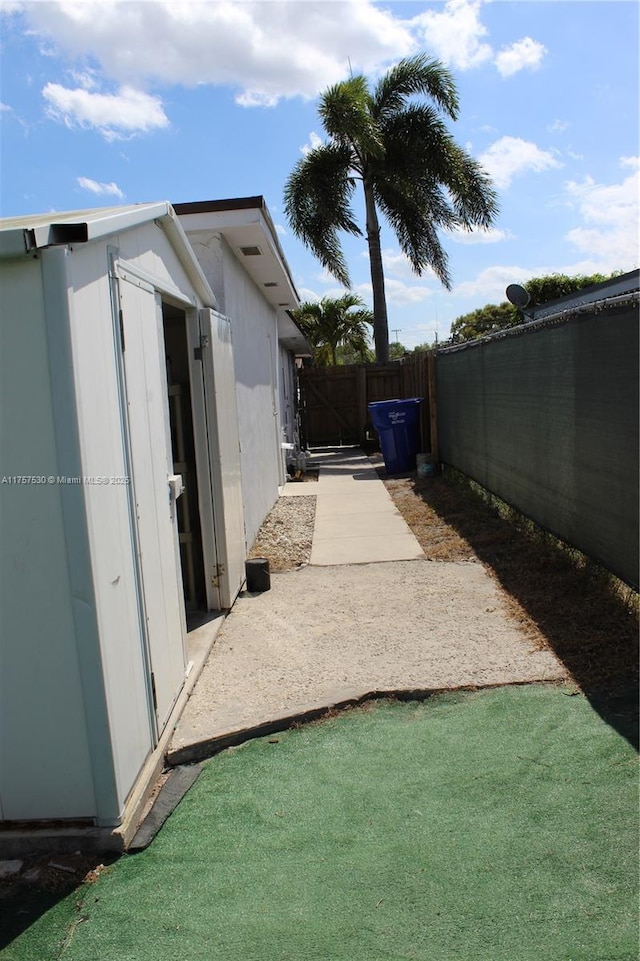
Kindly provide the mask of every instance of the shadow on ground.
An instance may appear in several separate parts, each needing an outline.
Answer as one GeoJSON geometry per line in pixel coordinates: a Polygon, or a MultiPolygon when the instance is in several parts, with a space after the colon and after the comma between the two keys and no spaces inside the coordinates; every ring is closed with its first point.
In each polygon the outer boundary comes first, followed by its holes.
{"type": "Polygon", "coordinates": [[[0,881],[0,952],[44,915],[75,892],[78,917],[82,917],[82,907],[91,894],[92,887],[103,871],[117,860],[117,856],[84,854],[80,852],[69,854],[57,854],[50,852],[42,855],[34,855],[24,859],[20,872],[13,878],[0,881]]]}
{"type": "Polygon", "coordinates": [[[466,560],[475,555],[491,571],[515,604],[510,608],[525,630],[541,633],[600,716],[623,735],[638,751],[638,618],[630,603],[633,591],[613,593],[609,575],[574,551],[559,548],[557,540],[505,506],[498,511],[467,479],[452,472],[445,477],[419,478],[415,473],[399,478],[386,478],[383,467],[377,470],[430,560],[466,560]]]}

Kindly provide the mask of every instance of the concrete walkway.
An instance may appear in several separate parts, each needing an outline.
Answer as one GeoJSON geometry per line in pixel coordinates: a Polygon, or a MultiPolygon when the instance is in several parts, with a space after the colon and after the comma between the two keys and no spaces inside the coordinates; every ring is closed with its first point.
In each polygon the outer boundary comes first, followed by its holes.
{"type": "MultiPolygon", "coordinates": [[[[317,566],[325,566],[415,559],[424,557],[422,549],[400,514],[370,461],[359,449],[346,448],[314,453],[314,462],[321,464],[317,485],[304,484],[304,494],[316,493],[317,501],[312,549],[310,563],[317,566]]],[[[287,484],[282,492],[284,496],[300,489],[300,485],[287,484]]]]}
{"type": "Polygon", "coordinates": [[[358,701],[374,693],[420,693],[451,688],[558,680],[566,673],[551,651],[535,650],[508,615],[495,583],[479,563],[429,563],[368,460],[359,449],[343,448],[313,453],[320,465],[319,482],[286,485],[282,496],[317,495],[317,508],[310,564],[301,570],[271,575],[271,590],[260,594],[242,593],[222,626],[173,735],[166,758],[172,765],[199,760],[228,745],[284,728],[298,720],[309,719],[335,707],[358,701]]]}

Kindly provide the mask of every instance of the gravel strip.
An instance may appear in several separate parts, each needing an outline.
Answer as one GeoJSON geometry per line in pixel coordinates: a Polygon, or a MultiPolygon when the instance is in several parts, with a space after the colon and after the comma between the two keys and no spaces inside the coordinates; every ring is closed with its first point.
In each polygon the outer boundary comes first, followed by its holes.
{"type": "Polygon", "coordinates": [[[316,495],[302,495],[294,497],[280,497],[263,523],[249,554],[249,558],[264,557],[270,561],[270,572],[277,572],[294,570],[308,564],[311,551],[315,518],[316,495]]]}

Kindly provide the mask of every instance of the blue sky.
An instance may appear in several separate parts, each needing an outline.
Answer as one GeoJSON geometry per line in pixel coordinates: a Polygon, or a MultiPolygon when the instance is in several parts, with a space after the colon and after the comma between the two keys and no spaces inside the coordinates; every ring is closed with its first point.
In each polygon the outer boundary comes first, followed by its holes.
{"type": "MultiPolygon", "coordinates": [[[[390,333],[408,347],[448,335],[451,322],[462,313],[503,300],[506,285],[550,272],[581,273],[626,271],[638,266],[639,137],[638,70],[639,8],[635,0],[583,0],[400,2],[361,0],[251,0],[31,2],[0,2],[2,37],[0,215],[5,216],[160,200],[181,202],[263,194],[302,298],[311,299],[342,291],[290,232],[282,208],[283,184],[301,152],[323,135],[316,111],[317,94],[352,71],[375,78],[400,58],[423,50],[447,64],[455,75],[461,100],[460,119],[450,126],[458,141],[486,166],[499,192],[501,212],[492,230],[481,234],[445,236],[454,286],[448,293],[431,274],[413,275],[391,232],[383,229],[390,333]]],[[[370,303],[367,256],[362,238],[344,241],[354,288],[370,303]]]]}

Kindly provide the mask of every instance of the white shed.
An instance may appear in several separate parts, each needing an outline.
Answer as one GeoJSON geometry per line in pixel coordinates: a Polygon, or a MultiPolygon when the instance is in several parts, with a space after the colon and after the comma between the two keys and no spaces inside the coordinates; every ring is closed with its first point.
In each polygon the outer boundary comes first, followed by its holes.
{"type": "Polygon", "coordinates": [[[173,714],[189,668],[185,621],[191,610],[229,609],[244,580],[245,547],[235,383],[230,329],[170,204],[158,203],[0,220],[0,540],[2,544],[0,609],[2,620],[0,694],[0,850],[14,826],[90,828],[103,844],[126,821],[173,714]]]}
{"type": "Polygon", "coordinates": [[[296,443],[296,358],[312,355],[311,346],[290,316],[290,311],[299,306],[299,298],[273,222],[262,195],[235,199],[173,204],[204,273],[218,300],[220,310],[231,318],[240,440],[244,510],[247,548],[251,547],[259,527],[278,496],[278,488],[285,483],[286,477],[282,443],[296,443]]]}

